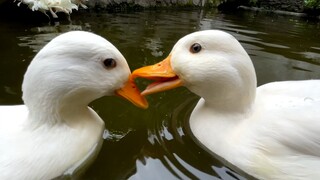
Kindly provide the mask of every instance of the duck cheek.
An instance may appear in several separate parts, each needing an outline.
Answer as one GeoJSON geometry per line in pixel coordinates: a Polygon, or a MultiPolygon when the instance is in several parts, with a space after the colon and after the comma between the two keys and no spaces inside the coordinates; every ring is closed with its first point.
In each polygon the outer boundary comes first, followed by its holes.
{"type": "Polygon", "coordinates": [[[112,87],[117,87],[119,86],[120,88],[120,85],[116,86],[113,85],[117,85],[116,84],[109,82],[101,82],[99,83],[98,83],[96,87],[97,87],[95,92],[97,96],[103,97],[104,96],[111,96],[115,95],[114,90],[115,92],[115,88],[109,88],[112,87]]]}

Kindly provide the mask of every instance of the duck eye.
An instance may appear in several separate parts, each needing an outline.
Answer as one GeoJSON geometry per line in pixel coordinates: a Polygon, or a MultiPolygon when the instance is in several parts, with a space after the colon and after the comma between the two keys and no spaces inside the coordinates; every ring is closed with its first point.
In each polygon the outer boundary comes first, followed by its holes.
{"type": "Polygon", "coordinates": [[[114,68],[116,65],[116,61],[115,60],[111,58],[106,58],[108,59],[103,60],[103,65],[104,63],[105,68],[109,69],[110,68],[114,68]]]}
{"type": "Polygon", "coordinates": [[[196,43],[194,43],[190,48],[190,52],[192,53],[196,53],[200,52],[202,48],[200,44],[196,43]]]}

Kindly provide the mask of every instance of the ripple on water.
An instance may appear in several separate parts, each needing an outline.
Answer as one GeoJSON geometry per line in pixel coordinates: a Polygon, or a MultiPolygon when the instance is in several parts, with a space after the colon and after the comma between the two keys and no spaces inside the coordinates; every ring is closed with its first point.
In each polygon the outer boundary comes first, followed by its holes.
{"type": "Polygon", "coordinates": [[[214,156],[203,149],[197,144],[195,143],[192,135],[189,129],[188,124],[189,117],[198,99],[199,98],[193,95],[190,96],[190,92],[182,92],[183,95],[179,96],[179,100],[175,99],[175,103],[172,101],[160,106],[171,106],[170,103],[174,104],[179,102],[178,106],[174,107],[172,113],[161,115],[164,118],[157,118],[160,114],[154,114],[154,120],[149,128],[148,139],[150,147],[148,147],[145,154],[142,154],[138,161],[136,161],[137,171],[130,179],[147,179],[153,177],[161,177],[161,179],[245,179],[244,177],[238,174],[231,169],[227,167],[214,156]],[[160,172],[162,174],[157,174],[156,172],[160,172]]]}

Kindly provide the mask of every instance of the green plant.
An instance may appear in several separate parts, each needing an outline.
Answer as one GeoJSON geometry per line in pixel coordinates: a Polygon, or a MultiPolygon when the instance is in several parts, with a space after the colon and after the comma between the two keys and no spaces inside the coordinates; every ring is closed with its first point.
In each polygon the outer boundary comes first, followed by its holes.
{"type": "Polygon", "coordinates": [[[320,0],[304,0],[305,7],[317,9],[320,9],[320,0]]]}

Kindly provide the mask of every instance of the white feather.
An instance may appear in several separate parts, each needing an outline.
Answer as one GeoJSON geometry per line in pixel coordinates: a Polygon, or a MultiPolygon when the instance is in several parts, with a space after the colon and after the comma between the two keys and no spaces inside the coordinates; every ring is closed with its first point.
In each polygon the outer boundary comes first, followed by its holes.
{"type": "Polygon", "coordinates": [[[45,13],[48,11],[51,13],[54,18],[58,18],[59,17],[55,14],[58,12],[63,12],[67,14],[73,13],[72,12],[72,10],[78,10],[78,6],[80,6],[83,8],[87,8],[87,7],[84,3],[87,1],[85,0],[18,0],[21,2],[27,5],[33,11],[40,11],[45,13]]]}

